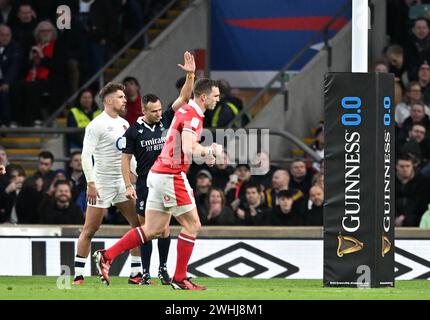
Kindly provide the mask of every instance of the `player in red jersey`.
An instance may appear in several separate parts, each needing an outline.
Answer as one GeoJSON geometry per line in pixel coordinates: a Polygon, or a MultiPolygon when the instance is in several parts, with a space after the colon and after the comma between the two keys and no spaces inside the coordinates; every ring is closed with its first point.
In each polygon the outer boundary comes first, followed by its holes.
{"type": "Polygon", "coordinates": [[[99,272],[105,280],[106,285],[110,283],[108,274],[111,262],[122,252],[140,245],[155,238],[160,237],[169,226],[171,215],[175,217],[182,227],[177,244],[177,260],[175,273],[171,284],[174,289],[189,290],[206,290],[204,286],[194,284],[187,276],[188,263],[192,253],[196,237],[201,227],[193,193],[186,176],[193,157],[203,158],[208,165],[213,165],[217,156],[222,156],[223,151],[221,145],[213,143],[209,148],[198,144],[203,129],[202,125],[205,111],[214,109],[219,99],[219,91],[217,82],[209,79],[198,79],[194,86],[194,100],[183,106],[177,111],[167,134],[166,141],[161,153],[152,167],[147,179],[149,190],[145,214],[146,219],[145,225],[131,230],[126,234],[114,245],[106,250],[99,250],[93,255],[99,272]]]}

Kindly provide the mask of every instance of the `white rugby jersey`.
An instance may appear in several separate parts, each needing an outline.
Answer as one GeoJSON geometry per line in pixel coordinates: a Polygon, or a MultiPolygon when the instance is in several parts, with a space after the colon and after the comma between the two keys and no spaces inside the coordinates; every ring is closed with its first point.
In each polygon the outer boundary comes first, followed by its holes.
{"type": "Polygon", "coordinates": [[[106,181],[108,182],[112,180],[122,179],[121,168],[121,158],[124,141],[123,136],[129,125],[127,121],[119,116],[114,119],[105,112],[103,112],[90,122],[85,131],[85,135],[83,143],[82,160],[83,171],[88,182],[97,181],[95,182],[106,181]],[[94,158],[94,164],[93,166],[92,155],[94,158]]]}

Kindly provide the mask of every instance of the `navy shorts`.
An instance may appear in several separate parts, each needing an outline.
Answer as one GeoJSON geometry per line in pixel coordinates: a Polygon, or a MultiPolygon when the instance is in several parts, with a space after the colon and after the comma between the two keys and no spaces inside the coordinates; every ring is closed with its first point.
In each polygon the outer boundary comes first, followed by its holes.
{"type": "Polygon", "coordinates": [[[145,211],[148,194],[148,188],[146,185],[146,180],[145,183],[137,183],[136,188],[137,199],[136,204],[136,210],[137,214],[144,216],[145,215],[145,211]]]}

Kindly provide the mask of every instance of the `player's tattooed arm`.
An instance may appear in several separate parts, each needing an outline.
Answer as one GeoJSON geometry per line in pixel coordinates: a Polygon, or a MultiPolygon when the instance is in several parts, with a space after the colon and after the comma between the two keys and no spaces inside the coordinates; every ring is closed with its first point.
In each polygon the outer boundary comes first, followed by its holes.
{"type": "Polygon", "coordinates": [[[187,103],[191,97],[194,83],[195,71],[195,61],[193,56],[190,52],[186,51],[184,54],[184,65],[178,64],[181,69],[186,72],[186,80],[180,92],[179,96],[172,105],[172,109],[175,111],[179,109],[183,105],[187,103]]]}

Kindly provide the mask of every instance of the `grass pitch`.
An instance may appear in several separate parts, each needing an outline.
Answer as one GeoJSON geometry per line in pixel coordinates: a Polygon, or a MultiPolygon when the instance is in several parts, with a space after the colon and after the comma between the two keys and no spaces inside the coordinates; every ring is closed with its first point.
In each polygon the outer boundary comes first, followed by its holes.
{"type": "Polygon", "coordinates": [[[146,300],[289,300],[386,300],[408,299],[430,300],[430,281],[424,280],[396,281],[396,288],[361,289],[349,288],[323,288],[321,280],[260,279],[238,278],[221,279],[205,278],[197,278],[196,283],[208,286],[208,290],[198,292],[173,290],[170,286],[162,286],[156,278],[157,285],[147,286],[127,285],[127,278],[112,277],[110,286],[106,286],[100,283],[97,277],[86,277],[84,285],[71,285],[71,289],[57,289],[57,277],[38,276],[26,277],[1,276],[0,281],[0,299],[5,300],[26,299],[49,300],[53,299],[102,300],[116,299],[135,300],[139,299],[146,300]]]}

